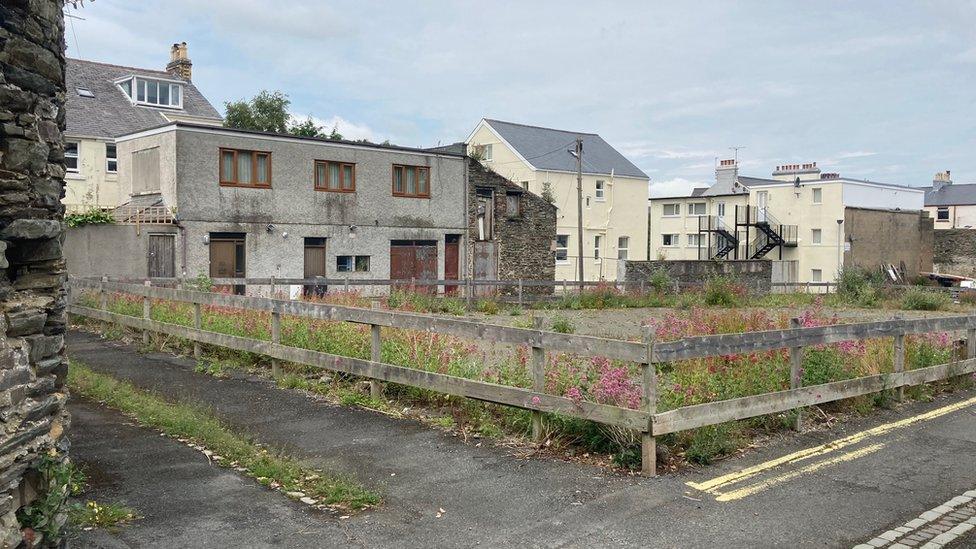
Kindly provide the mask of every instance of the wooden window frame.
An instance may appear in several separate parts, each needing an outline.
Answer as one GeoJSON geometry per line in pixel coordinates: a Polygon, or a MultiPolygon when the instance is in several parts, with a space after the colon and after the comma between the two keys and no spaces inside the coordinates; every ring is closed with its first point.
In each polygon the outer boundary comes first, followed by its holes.
{"type": "Polygon", "coordinates": [[[313,187],[315,191],[329,192],[356,193],[356,164],[348,162],[321,160],[315,160],[313,163],[313,187]],[[337,164],[339,167],[339,172],[340,176],[339,181],[340,189],[332,189],[328,187],[328,173],[330,164],[337,164]],[[352,185],[350,189],[344,189],[344,166],[350,166],[352,170],[352,185]],[[318,181],[318,165],[325,165],[326,181],[324,182],[318,181]]]}
{"type": "Polygon", "coordinates": [[[272,187],[272,153],[269,151],[264,151],[248,149],[240,149],[225,147],[220,147],[218,151],[218,177],[220,186],[231,187],[268,189],[272,187]],[[259,155],[265,155],[267,158],[267,183],[240,183],[237,181],[238,177],[238,166],[237,157],[238,153],[251,153],[252,157],[252,174],[257,175],[257,160],[259,155]],[[224,169],[223,156],[225,152],[230,152],[234,155],[232,180],[225,178],[224,169]]]}
{"type": "MultiPolygon", "coordinates": [[[[392,195],[395,197],[416,198],[429,199],[431,195],[432,182],[430,176],[430,167],[426,166],[399,164],[393,164],[391,172],[391,185],[392,195]],[[396,173],[398,168],[406,169],[414,167],[419,175],[419,170],[424,170],[427,174],[427,191],[425,194],[417,193],[412,194],[405,192],[397,192],[396,187],[396,173]]],[[[416,181],[419,183],[419,176],[416,181]]],[[[405,182],[404,187],[405,190],[405,182]]]]}

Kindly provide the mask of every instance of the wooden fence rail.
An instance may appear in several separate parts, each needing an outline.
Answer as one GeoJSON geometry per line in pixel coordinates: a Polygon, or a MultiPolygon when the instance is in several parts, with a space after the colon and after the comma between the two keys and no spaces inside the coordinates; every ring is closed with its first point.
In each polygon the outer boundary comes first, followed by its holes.
{"type": "Polygon", "coordinates": [[[200,358],[200,343],[264,355],[272,359],[275,376],[279,373],[278,361],[298,363],[368,378],[372,397],[380,397],[384,381],[525,409],[532,411],[532,435],[537,441],[542,435],[542,413],[557,413],[642,432],[642,473],[654,476],[656,467],[656,436],[731,421],[801,409],[805,407],[893,389],[900,399],[902,387],[933,382],[976,372],[976,315],[906,320],[895,320],[803,328],[795,319],[786,330],[695,337],[669,342],[655,342],[653,332],[645,326],[641,343],[543,331],[538,321],[532,330],[410,313],[194,291],[116,282],[70,279],[68,312],[106,322],[112,322],[148,333],[157,332],[194,341],[194,355],[200,358]],[[531,347],[530,377],[533,389],[507,386],[385,363],[381,362],[381,327],[449,334],[472,340],[491,341],[531,347]],[[789,390],[658,411],[658,364],[687,359],[780,349],[790,349],[791,370],[789,390]],[[577,400],[545,393],[545,351],[559,351],[588,356],[599,356],[641,364],[642,401],[639,410],[577,400]],[[871,338],[893,338],[893,372],[803,387],[801,373],[803,347],[871,338]],[[280,344],[281,315],[370,325],[371,360],[340,356],[280,344]],[[905,371],[904,342],[907,334],[964,330],[967,336],[966,359],[929,367],[905,371]],[[259,340],[202,330],[201,306],[207,306],[271,312],[271,341],[259,340]],[[190,303],[193,307],[193,327],[151,320],[152,299],[190,303]],[[126,294],[142,299],[142,317],[108,312],[108,293],[126,294]],[[99,309],[79,305],[69,298],[81,290],[96,291],[99,309]]]}

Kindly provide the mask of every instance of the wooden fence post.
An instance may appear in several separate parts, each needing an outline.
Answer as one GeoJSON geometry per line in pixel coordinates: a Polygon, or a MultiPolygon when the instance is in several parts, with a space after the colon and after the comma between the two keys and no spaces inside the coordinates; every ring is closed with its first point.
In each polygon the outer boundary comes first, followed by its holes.
{"type": "MultiPolygon", "coordinates": [[[[539,346],[533,345],[531,351],[531,375],[533,383],[533,390],[540,393],[545,392],[545,366],[546,356],[545,349],[539,346]]],[[[533,409],[531,414],[532,422],[532,437],[534,442],[538,443],[542,442],[543,436],[542,412],[533,409]]],[[[533,319],[533,328],[538,331],[543,330],[543,318],[536,315],[533,319]]]]}
{"type": "MultiPolygon", "coordinates": [[[[790,358],[790,389],[797,389],[803,386],[803,359],[804,349],[801,345],[789,348],[790,358]]],[[[802,408],[797,408],[794,426],[794,429],[798,431],[802,429],[802,408]]],[[[796,329],[801,327],[801,320],[795,317],[790,319],[790,328],[796,329]]]]}
{"type": "MultiPolygon", "coordinates": [[[[202,307],[201,303],[195,302],[193,304],[194,313],[193,311],[193,318],[194,328],[198,330],[202,329],[202,307]]],[[[202,357],[202,351],[200,343],[198,341],[194,341],[193,348],[193,353],[196,360],[199,361],[202,357]]]]}
{"type": "Polygon", "coordinates": [[[657,404],[657,377],[656,366],[653,360],[653,353],[655,333],[652,327],[645,325],[642,329],[643,341],[646,347],[646,357],[643,365],[642,386],[643,397],[642,402],[643,411],[648,414],[648,420],[646,428],[642,433],[641,450],[641,472],[643,476],[656,476],[656,439],[653,434],[653,416],[656,412],[657,404]]]}
{"type": "Polygon", "coordinates": [[[272,299],[276,298],[276,284],[275,277],[273,276],[271,277],[270,278],[270,296],[272,299]]]}
{"type": "Polygon", "coordinates": [[[343,290],[345,294],[348,294],[350,290],[350,285],[349,278],[347,275],[344,280],[343,290]]]}
{"type": "Polygon", "coordinates": [[[470,310],[472,308],[473,298],[473,291],[472,278],[470,274],[466,279],[466,290],[465,292],[466,308],[470,310]]]}
{"type": "Polygon", "coordinates": [[[518,306],[521,307],[523,306],[523,281],[520,277],[518,280],[518,306]]]}
{"type": "MultiPolygon", "coordinates": [[[[149,323],[151,315],[151,304],[149,296],[145,295],[143,298],[143,319],[149,323]]],[[[147,325],[147,328],[143,330],[143,342],[144,346],[148,346],[150,343],[150,333],[147,325]]],[[[143,282],[147,290],[151,287],[151,280],[147,280],[143,282]]]]}
{"type": "MultiPolygon", "coordinates": [[[[904,333],[897,333],[893,339],[893,372],[898,373],[903,372],[905,368],[905,337],[904,333]]],[[[904,399],[904,385],[900,385],[896,390],[896,400],[901,403],[904,399]]]]}
{"type": "MultiPolygon", "coordinates": [[[[274,345],[279,345],[281,341],[281,317],[278,305],[275,303],[271,316],[271,340],[274,345]]],[[[272,359],[271,363],[272,369],[272,375],[276,380],[281,374],[280,362],[276,359],[272,359]]]]}
{"type": "MultiPolygon", "coordinates": [[[[967,328],[967,348],[966,359],[972,359],[976,358],[976,328],[967,328]]],[[[970,317],[970,323],[972,323],[975,317],[970,317]]]]}
{"type": "MultiPolygon", "coordinates": [[[[382,362],[382,354],[381,325],[370,324],[371,334],[371,355],[370,360],[374,362],[382,362]]],[[[372,400],[381,401],[383,397],[383,388],[381,382],[375,379],[370,379],[370,397],[372,400]]],[[[370,307],[374,310],[380,309],[380,304],[377,302],[373,302],[370,307]]]]}
{"type": "Polygon", "coordinates": [[[104,311],[107,310],[107,295],[105,286],[108,280],[108,276],[103,276],[100,283],[99,288],[99,305],[100,309],[104,311]]]}

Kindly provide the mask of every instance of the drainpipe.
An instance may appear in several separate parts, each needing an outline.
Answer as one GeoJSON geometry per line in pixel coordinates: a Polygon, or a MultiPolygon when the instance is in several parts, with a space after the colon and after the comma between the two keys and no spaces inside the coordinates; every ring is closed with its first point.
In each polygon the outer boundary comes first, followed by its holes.
{"type": "Polygon", "coordinates": [[[173,224],[178,228],[180,233],[181,263],[181,272],[184,279],[187,275],[186,261],[187,255],[187,242],[186,229],[185,227],[178,218],[174,218],[173,224]]]}
{"type": "Polygon", "coordinates": [[[463,185],[464,207],[464,236],[463,249],[458,252],[463,252],[463,267],[460,271],[459,278],[465,279],[469,277],[469,266],[468,261],[470,241],[470,231],[469,192],[471,187],[469,177],[469,164],[470,159],[467,155],[467,144],[463,144],[463,185]]]}

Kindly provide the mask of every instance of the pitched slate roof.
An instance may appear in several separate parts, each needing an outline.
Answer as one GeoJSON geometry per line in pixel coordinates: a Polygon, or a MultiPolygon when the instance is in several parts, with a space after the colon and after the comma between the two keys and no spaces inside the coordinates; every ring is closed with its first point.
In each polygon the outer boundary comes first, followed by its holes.
{"type": "Polygon", "coordinates": [[[168,122],[162,113],[215,119],[221,119],[217,111],[193,84],[164,71],[142,69],[69,58],[66,64],[67,97],[66,102],[66,135],[113,138],[168,122]],[[113,81],[131,75],[183,81],[183,109],[168,109],[134,105],[113,81]],[[95,97],[82,97],[76,92],[77,87],[90,90],[95,97]]]}
{"type": "Polygon", "coordinates": [[[485,118],[486,123],[517,151],[527,161],[538,170],[546,170],[576,172],[576,158],[566,151],[572,148],[578,135],[583,138],[583,173],[610,175],[611,171],[616,175],[648,179],[647,175],[596,134],[567,131],[520,124],[485,118]]]}
{"type": "Polygon", "coordinates": [[[924,206],[931,206],[973,205],[976,205],[976,184],[949,184],[942,186],[940,190],[935,190],[931,187],[922,188],[925,192],[924,206]]]}

